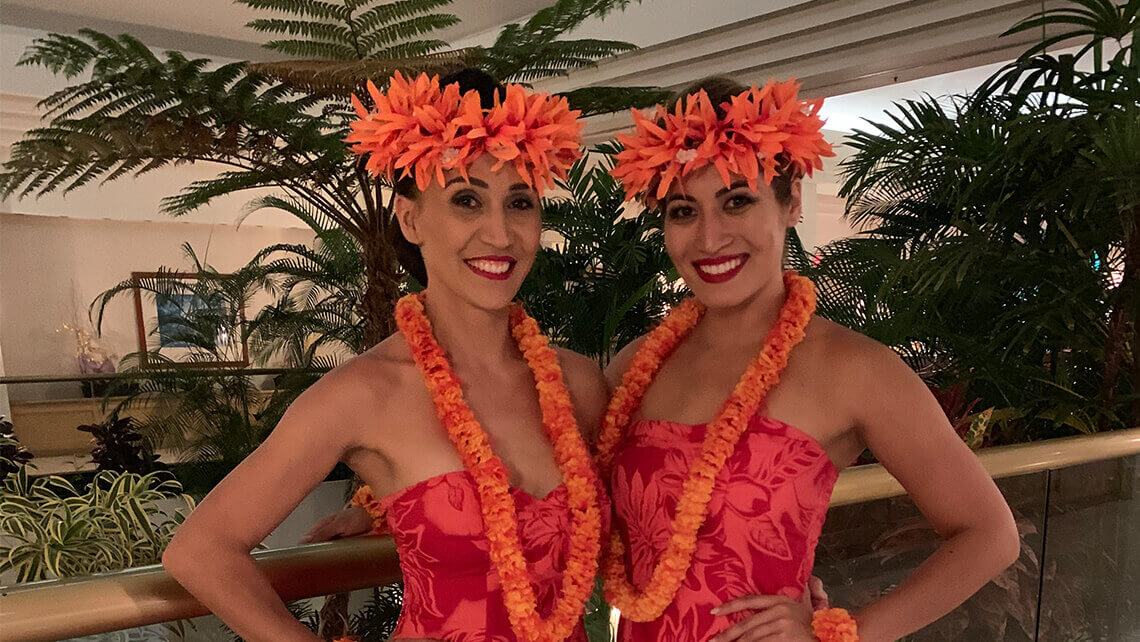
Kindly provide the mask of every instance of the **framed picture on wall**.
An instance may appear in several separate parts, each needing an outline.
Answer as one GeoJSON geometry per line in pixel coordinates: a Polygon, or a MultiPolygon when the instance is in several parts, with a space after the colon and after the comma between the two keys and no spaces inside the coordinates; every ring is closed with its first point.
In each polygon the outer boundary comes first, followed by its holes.
{"type": "Polygon", "coordinates": [[[131,272],[133,288],[141,368],[245,367],[249,364],[248,349],[244,333],[246,320],[244,307],[229,294],[223,281],[229,275],[163,272],[131,272]]]}

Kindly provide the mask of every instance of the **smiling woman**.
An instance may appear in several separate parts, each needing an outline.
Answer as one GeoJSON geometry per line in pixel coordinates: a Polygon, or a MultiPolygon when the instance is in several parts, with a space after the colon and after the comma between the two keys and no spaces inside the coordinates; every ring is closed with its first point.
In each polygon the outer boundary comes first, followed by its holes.
{"type": "Polygon", "coordinates": [[[623,614],[619,640],[696,639],[723,642],[765,640],[838,642],[892,640],[914,632],[961,603],[1017,556],[1018,539],[1010,511],[996,487],[953,430],[926,386],[890,349],[815,315],[815,288],[810,280],[782,269],[785,236],[801,213],[801,180],[833,153],[821,134],[820,101],[801,101],[793,80],[747,88],[718,77],[689,88],[672,109],[659,108],[654,119],[635,113],[636,133],[619,138],[625,144],[613,173],[624,180],[628,197],[640,197],[662,210],[666,252],[695,296],[676,308],[660,326],[619,353],[607,370],[616,389],[603,422],[597,457],[603,478],[611,484],[616,527],[604,562],[607,597],[623,614]],[[837,473],[870,447],[945,539],[943,546],[893,592],[853,615],[840,608],[811,611],[803,597],[837,473]]]}
{"type": "Polygon", "coordinates": [[[608,508],[582,433],[593,434],[607,394],[603,376],[591,359],[550,347],[534,321],[512,300],[534,262],[541,235],[539,195],[580,156],[577,115],[564,100],[499,84],[482,72],[469,70],[442,79],[393,77],[385,93],[369,84],[370,107],[354,99],[359,117],[348,140],[373,174],[399,181],[393,204],[400,260],[427,288],[398,302],[395,317],[400,332],[328,374],[296,400],[268,440],[209,495],[176,536],[163,559],[171,574],[246,640],[314,639],[288,613],[247,554],[339,460],[347,463],[374,491],[399,549],[405,587],[403,611],[393,639],[585,641],[582,614],[593,585],[608,508]]]}

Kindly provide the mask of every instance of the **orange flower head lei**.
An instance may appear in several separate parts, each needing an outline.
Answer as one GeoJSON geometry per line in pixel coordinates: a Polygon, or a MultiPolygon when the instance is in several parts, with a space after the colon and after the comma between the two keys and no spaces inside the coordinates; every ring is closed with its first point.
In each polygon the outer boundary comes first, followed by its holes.
{"type": "Polygon", "coordinates": [[[352,131],[345,139],[355,153],[369,156],[366,167],[370,174],[393,180],[414,175],[418,188],[425,189],[434,177],[442,187],[446,170],[456,170],[466,179],[469,165],[485,152],[496,159],[495,172],[509,162],[524,182],[540,193],[554,183],[554,176],[564,178],[568,169],[581,155],[579,111],[570,109],[567,98],[532,92],[520,85],[507,85],[502,98],[496,91],[494,105],[489,109],[483,109],[477,90],[471,90],[460,96],[459,84],[453,83],[441,88],[438,77],[421,74],[412,81],[397,71],[389,82],[387,92],[381,92],[370,80],[366,85],[374,106],[370,111],[354,94],[351,101],[360,119],[352,122],[352,131]]]}
{"type": "Polygon", "coordinates": [[[677,101],[672,111],[658,104],[652,119],[636,109],[632,111],[635,131],[616,136],[625,149],[618,154],[612,174],[624,182],[627,200],[642,198],[652,203],[665,196],[673,182],[707,165],[715,167],[728,187],[731,183],[731,174],[743,175],[752,189],[757,189],[760,172],[769,184],[783,166],[789,166],[799,174],[811,175],[813,170],[822,168],[821,158],[835,155],[821,133],[824,122],[818,115],[823,100],[803,101],[798,98],[799,83],[793,80],[780,82],[772,80],[761,88],[754,86],[732,97],[721,105],[723,119],[704,90],[683,97],[677,101]]]}

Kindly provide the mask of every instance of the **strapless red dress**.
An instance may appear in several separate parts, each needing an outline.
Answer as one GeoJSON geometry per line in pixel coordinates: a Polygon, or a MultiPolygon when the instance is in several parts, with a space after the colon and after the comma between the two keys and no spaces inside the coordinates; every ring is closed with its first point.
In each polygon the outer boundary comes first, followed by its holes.
{"type": "MultiPolygon", "coordinates": [[[[477,489],[470,474],[465,469],[432,477],[379,500],[386,511],[387,524],[397,546],[405,586],[402,611],[392,638],[426,638],[457,642],[515,642],[497,572],[489,557],[489,543],[484,532],[477,489]]],[[[516,503],[521,540],[540,615],[548,618],[559,595],[569,541],[570,522],[564,483],[541,499],[517,488],[511,491],[516,503]]],[[[585,628],[580,624],[567,639],[574,642],[586,642],[585,628]]],[[[602,504],[603,515],[609,515],[609,502],[602,504]]]]}
{"type": "MultiPolygon", "coordinates": [[[[671,604],[658,619],[644,624],[622,619],[619,628],[619,641],[673,640],[705,641],[751,613],[715,616],[709,611],[725,601],[750,594],[783,595],[799,600],[803,595],[814,561],[814,554],[838,472],[817,440],[791,426],[759,415],[754,416],[718,477],[688,573],[671,604]]],[[[626,562],[634,585],[642,590],[666,545],[682,485],[705,437],[705,426],[646,420],[633,422],[615,455],[610,492],[615,510],[615,526],[625,542],[626,562]]]]}

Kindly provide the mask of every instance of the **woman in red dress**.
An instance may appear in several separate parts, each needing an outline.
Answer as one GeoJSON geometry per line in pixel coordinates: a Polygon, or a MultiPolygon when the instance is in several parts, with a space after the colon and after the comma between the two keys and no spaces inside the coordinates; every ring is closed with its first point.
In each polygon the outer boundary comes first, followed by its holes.
{"type": "Polygon", "coordinates": [[[265,443],[219,484],[184,523],[162,558],[171,575],[246,640],[313,640],[318,639],[291,616],[248,554],[342,460],[381,497],[369,501],[386,509],[385,524],[395,538],[406,583],[404,608],[393,639],[459,642],[585,641],[581,615],[594,583],[601,540],[610,516],[582,433],[594,432],[608,393],[600,369],[586,357],[551,347],[522,309],[511,304],[540,247],[540,193],[580,155],[580,124],[564,100],[500,85],[479,71],[467,70],[442,79],[394,77],[386,94],[370,86],[370,108],[355,101],[360,117],[349,140],[370,172],[398,181],[394,203],[400,259],[427,290],[404,298],[395,307],[399,332],[325,376],[296,400],[265,443]]]}
{"type": "Polygon", "coordinates": [[[628,196],[643,198],[663,214],[666,250],[694,297],[676,308],[660,326],[619,353],[606,371],[614,391],[599,439],[598,464],[611,490],[615,512],[614,537],[603,565],[608,598],[622,613],[619,640],[730,640],[894,640],[915,631],[953,609],[1018,557],[1019,543],[1011,512],[989,476],[956,434],[924,383],[888,348],[814,314],[814,289],[810,281],[782,269],[785,234],[801,217],[801,178],[832,153],[820,134],[819,103],[800,102],[794,82],[746,88],[725,79],[711,79],[687,90],[674,110],[659,110],[653,120],[635,113],[636,132],[626,137],[613,174],[624,180],[628,196]],[[852,616],[839,609],[812,612],[802,601],[836,475],[868,447],[900,482],[945,542],[897,588],[852,616]]]}

